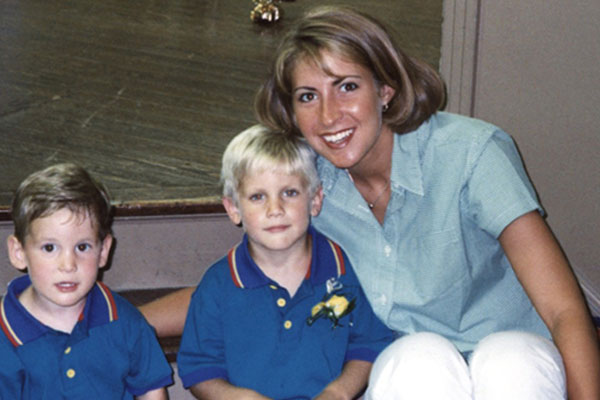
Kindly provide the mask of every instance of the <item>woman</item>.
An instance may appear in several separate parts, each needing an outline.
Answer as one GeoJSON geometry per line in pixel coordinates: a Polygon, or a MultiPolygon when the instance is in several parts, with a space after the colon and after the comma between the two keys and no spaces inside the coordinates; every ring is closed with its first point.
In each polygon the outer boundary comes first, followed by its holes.
{"type": "Polygon", "coordinates": [[[436,71],[399,51],[378,21],[347,9],[324,7],[309,12],[283,39],[272,67],[272,74],[258,93],[255,106],[261,123],[304,137],[320,156],[318,166],[325,196],[321,215],[313,220],[314,225],[346,248],[376,314],[401,337],[376,361],[366,398],[374,399],[407,398],[546,399],[565,398],[565,371],[569,399],[600,399],[600,360],[595,332],[583,298],[570,267],[541,215],[542,211],[511,138],[501,130],[484,122],[437,111],[443,104],[443,85],[436,71]]]}

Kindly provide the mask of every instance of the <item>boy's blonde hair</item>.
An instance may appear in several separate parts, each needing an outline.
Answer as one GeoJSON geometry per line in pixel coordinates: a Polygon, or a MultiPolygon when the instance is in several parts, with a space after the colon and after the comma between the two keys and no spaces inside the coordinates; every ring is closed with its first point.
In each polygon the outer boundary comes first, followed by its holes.
{"type": "Polygon", "coordinates": [[[111,224],[112,220],[110,199],[106,188],[92,177],[86,170],[79,166],[71,163],[63,163],[54,165],[31,174],[20,184],[13,199],[11,213],[14,224],[14,235],[22,244],[30,231],[31,224],[35,219],[44,217],[64,208],[80,215],[88,215],[97,231],[99,239],[103,240],[111,231],[111,224]]]}
{"type": "Polygon", "coordinates": [[[224,153],[222,159],[221,182],[223,186],[223,195],[232,198],[237,205],[240,187],[246,174],[275,169],[291,175],[300,175],[311,196],[316,192],[320,185],[320,181],[316,168],[315,162],[316,154],[312,149],[303,139],[272,130],[262,125],[258,124],[243,131],[231,140],[224,153]]]}

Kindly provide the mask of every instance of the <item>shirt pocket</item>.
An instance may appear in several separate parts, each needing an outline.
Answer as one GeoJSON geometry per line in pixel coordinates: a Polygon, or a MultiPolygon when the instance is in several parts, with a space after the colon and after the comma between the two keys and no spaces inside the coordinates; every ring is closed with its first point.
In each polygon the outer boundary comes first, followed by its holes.
{"type": "Polygon", "coordinates": [[[448,229],[429,233],[416,237],[414,243],[411,269],[413,273],[413,281],[420,294],[426,298],[433,298],[441,296],[453,289],[468,276],[467,261],[459,231],[455,229],[448,229]]]}

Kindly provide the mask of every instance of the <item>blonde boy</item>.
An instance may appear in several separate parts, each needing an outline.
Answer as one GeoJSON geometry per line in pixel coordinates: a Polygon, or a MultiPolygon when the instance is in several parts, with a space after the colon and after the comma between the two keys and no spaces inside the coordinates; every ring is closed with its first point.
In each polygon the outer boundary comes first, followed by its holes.
{"type": "Polygon", "coordinates": [[[0,399],[134,399],[167,399],[164,387],[172,383],[171,370],[152,330],[136,309],[97,280],[98,270],[106,265],[112,244],[110,202],[104,187],[93,179],[84,169],[73,164],[58,164],[32,174],[21,183],[13,200],[12,211],[15,232],[7,240],[10,261],[14,267],[28,273],[11,282],[1,303],[0,334],[0,399]]]}
{"type": "Polygon", "coordinates": [[[310,226],[310,218],[320,213],[322,193],[314,162],[314,153],[305,142],[256,125],[241,133],[231,141],[223,156],[222,179],[224,190],[223,204],[232,222],[243,226],[245,233],[243,240],[207,271],[192,297],[178,357],[179,372],[184,384],[196,397],[206,399],[304,399],[353,398],[365,387],[373,359],[392,339],[391,333],[374,315],[343,250],[310,226]]]}

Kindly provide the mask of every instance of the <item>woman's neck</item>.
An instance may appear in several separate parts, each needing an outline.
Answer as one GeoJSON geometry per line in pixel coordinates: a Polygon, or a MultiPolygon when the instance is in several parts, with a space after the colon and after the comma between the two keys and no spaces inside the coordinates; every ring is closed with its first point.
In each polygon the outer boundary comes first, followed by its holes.
{"type": "Polygon", "coordinates": [[[388,128],[382,128],[382,131],[377,141],[373,146],[357,164],[349,168],[348,171],[355,182],[366,184],[377,181],[388,181],[391,174],[392,155],[394,139],[394,133],[388,128]]]}
{"type": "Polygon", "coordinates": [[[366,156],[356,165],[348,169],[347,171],[350,178],[380,224],[383,224],[385,214],[391,195],[391,176],[392,158],[394,135],[391,131],[382,133],[376,144],[366,156]]]}

